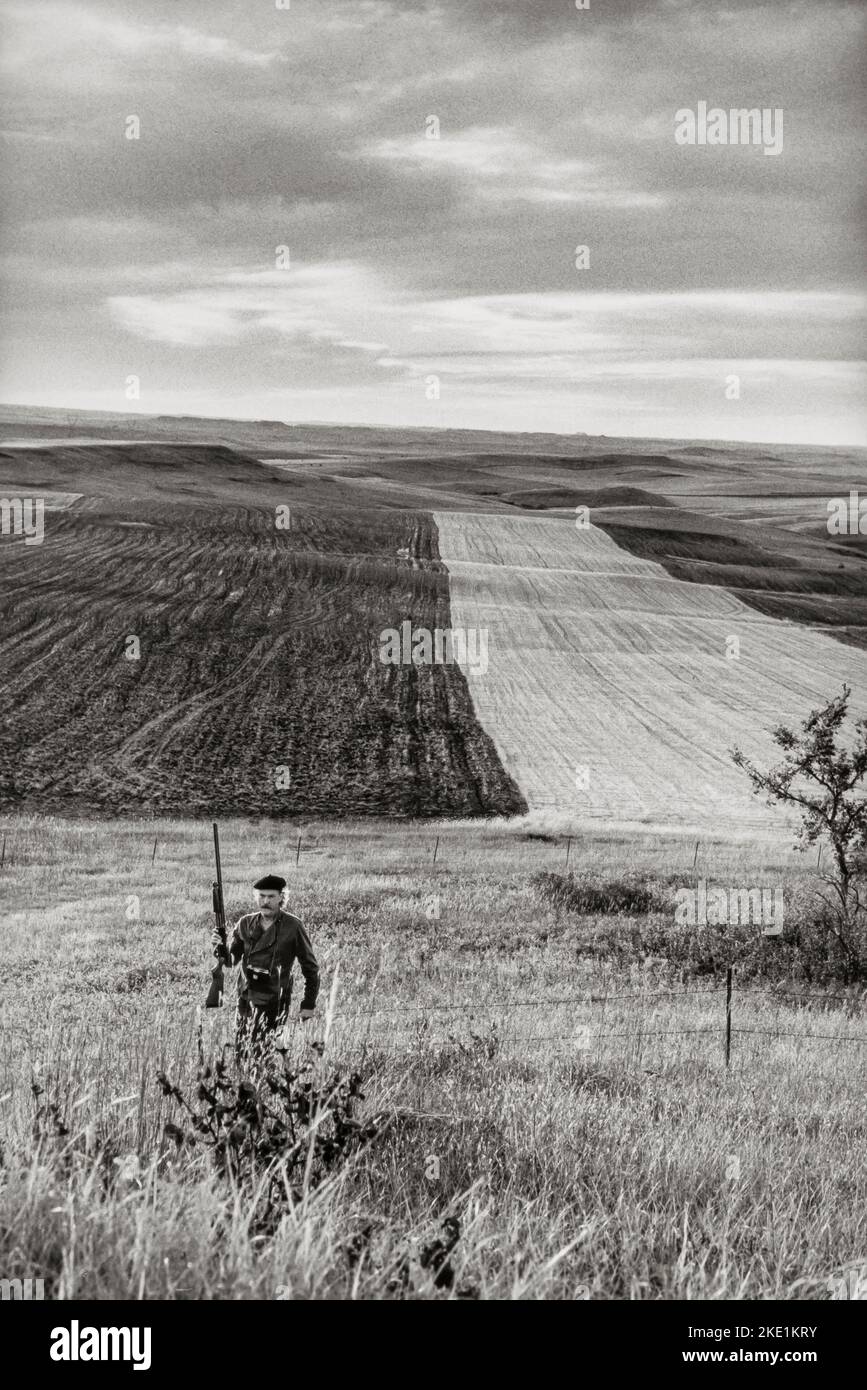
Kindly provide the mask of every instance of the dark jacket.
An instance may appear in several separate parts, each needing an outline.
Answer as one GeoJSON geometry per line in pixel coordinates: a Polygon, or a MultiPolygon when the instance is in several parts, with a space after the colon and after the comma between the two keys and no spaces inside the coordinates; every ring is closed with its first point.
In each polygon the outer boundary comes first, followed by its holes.
{"type": "Polygon", "coordinates": [[[241,967],[238,996],[256,1006],[266,1006],[278,1002],[281,1009],[288,1008],[291,996],[291,972],[294,961],[298,959],[305,982],[305,991],[301,1009],[314,1009],[319,989],[319,970],[309,937],[299,919],[280,909],[270,927],[264,929],[261,912],[254,912],[241,917],[235,925],[228,943],[228,957],[232,964],[240,962],[241,967]]]}

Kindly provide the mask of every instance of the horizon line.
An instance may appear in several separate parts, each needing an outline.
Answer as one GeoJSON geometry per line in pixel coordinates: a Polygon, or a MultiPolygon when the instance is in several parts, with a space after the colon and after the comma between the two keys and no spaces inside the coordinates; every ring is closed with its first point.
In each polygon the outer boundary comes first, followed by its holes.
{"type": "Polygon", "coordinates": [[[0,400],[0,409],[36,410],[61,414],[72,413],[91,417],[100,415],[147,420],[183,420],[267,426],[290,429],[316,428],[373,430],[441,435],[451,433],[502,436],[544,435],[554,439],[652,440],[660,443],[703,444],[715,443],[736,446],[773,446],[778,448],[799,449],[867,450],[867,444],[841,443],[818,444],[808,441],[757,439],[753,440],[729,439],[719,436],[695,436],[636,434],[595,434],[585,431],[564,432],[539,429],[488,429],[481,427],[454,425],[413,425],[344,421],[310,420],[290,421],[253,416],[217,416],[164,412],[130,411],[57,406],[36,403],[0,400]]]}

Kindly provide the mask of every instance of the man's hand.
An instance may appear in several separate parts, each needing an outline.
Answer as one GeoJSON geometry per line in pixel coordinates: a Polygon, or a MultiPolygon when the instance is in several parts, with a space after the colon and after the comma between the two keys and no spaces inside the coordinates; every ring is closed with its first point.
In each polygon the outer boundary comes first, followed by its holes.
{"type": "Polygon", "coordinates": [[[314,1018],[314,1009],[306,1009],[302,1008],[300,1012],[300,1017],[302,1021],[308,1021],[314,1018]]]}

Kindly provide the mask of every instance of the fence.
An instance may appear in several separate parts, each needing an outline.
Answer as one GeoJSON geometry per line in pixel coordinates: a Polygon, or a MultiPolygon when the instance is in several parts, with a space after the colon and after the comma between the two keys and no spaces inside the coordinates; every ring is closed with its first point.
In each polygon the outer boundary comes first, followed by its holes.
{"type": "MultiPolygon", "coordinates": [[[[573,843],[580,837],[566,832],[552,833],[528,831],[521,831],[516,838],[518,843],[527,847],[533,845],[550,853],[550,868],[567,872],[574,857],[572,853],[573,843]]],[[[0,871],[7,865],[27,866],[29,862],[39,863],[38,857],[32,861],[28,855],[28,831],[20,828],[0,828],[0,871]]],[[[440,852],[444,836],[425,833],[417,829],[402,848],[419,854],[415,867],[444,868],[440,852]]],[[[287,859],[299,868],[304,852],[322,853],[325,847],[320,836],[304,838],[303,833],[296,833],[287,847],[287,859]]],[[[64,823],[65,834],[71,839],[77,836],[79,842],[75,849],[92,848],[96,837],[91,827],[79,829],[73,819],[64,823]]],[[[689,839],[672,831],[672,836],[681,842],[684,860],[696,868],[703,841],[689,839]]],[[[160,846],[168,848],[171,840],[167,834],[155,834],[152,846],[150,836],[154,831],[147,831],[145,855],[155,864],[160,846]]],[[[605,828],[600,825],[596,830],[589,828],[582,834],[597,850],[603,842],[612,845],[625,843],[625,838],[618,836],[605,841],[605,828]]],[[[117,823],[132,834],[135,821],[122,819],[117,823]]],[[[725,840],[718,842],[711,840],[704,848],[728,844],[725,840]]],[[[345,854],[351,855],[355,848],[348,843],[345,854]]],[[[484,821],[469,823],[484,829],[484,821]]],[[[821,867],[821,847],[816,867],[821,867]]],[[[381,829],[381,821],[373,821],[376,828],[381,829]]],[[[48,827],[38,826],[39,832],[48,827]]]]}
{"type": "MultiPolygon", "coordinates": [[[[795,1041],[866,1045],[867,1038],[854,1034],[810,1033],[736,1026],[733,1021],[735,996],[733,967],[728,967],[725,985],[692,989],[618,992],[581,996],[571,995],[516,1001],[508,1005],[510,1009],[597,1005],[626,999],[641,1004],[656,999],[725,994],[718,1027],[647,1029],[632,1031],[593,1029],[593,1038],[619,1038],[693,1036],[719,1036],[727,1069],[731,1066],[733,1040],[738,1036],[760,1036],[773,1039],[787,1038],[795,1041]]],[[[477,1002],[435,1004],[430,1006],[399,1006],[360,1011],[336,1010],[331,1019],[367,1019],[403,1015],[427,1018],[431,1013],[478,1012],[486,1006],[477,1002]]],[[[800,1004],[803,1000],[860,1005],[864,1000],[848,995],[797,991],[792,998],[782,998],[777,990],[750,988],[738,990],[738,997],[773,996],[781,1004],[800,1004]]],[[[525,838],[552,843],[562,853],[562,839],[567,840],[564,868],[568,868],[574,836],[529,835],[525,838]]],[[[515,1041],[541,1042],[558,1041],[576,1042],[577,1025],[571,1032],[539,1034],[515,1041]]],[[[6,853],[9,831],[0,832],[0,871],[8,864],[27,862],[26,851],[14,859],[6,853]]],[[[431,868],[436,866],[442,837],[436,835],[428,862],[431,868]]],[[[304,837],[299,832],[294,848],[294,862],[299,865],[304,837]]],[[[151,865],[156,861],[160,836],[156,834],[150,854],[151,865]]],[[[691,864],[695,867],[701,841],[696,840],[691,864]]],[[[582,1033],[586,1035],[589,1030],[580,1024],[582,1033]]]]}
{"type": "MultiPolygon", "coordinates": [[[[627,1000],[640,1003],[665,998],[697,997],[725,995],[718,1027],[646,1029],[629,1031],[593,1029],[592,1037],[639,1039],[652,1036],[718,1036],[727,1069],[731,1066],[733,1039],[738,1035],[862,1045],[867,1044],[867,1035],[801,1032],[735,1026],[733,1022],[735,996],[733,967],[727,968],[725,985],[692,989],[618,992],[600,994],[559,996],[517,1001],[507,1005],[509,1009],[536,1008],[570,1005],[577,1007],[627,1000]]],[[[367,1019],[403,1015],[428,1018],[430,1014],[447,1013],[481,1012],[486,1006],[476,1001],[416,1006],[399,1006],[360,1011],[334,1010],[331,1019],[367,1019]]],[[[861,1005],[862,999],[848,995],[798,992],[792,999],[785,999],[772,989],[748,988],[738,991],[739,996],[748,997],[772,996],[781,1004],[799,1004],[803,1000],[861,1005]]],[[[577,1024],[571,1033],[534,1034],[525,1041],[533,1043],[547,1041],[577,1041],[576,1032],[579,1027],[585,1033],[589,1030],[577,1024]]]]}

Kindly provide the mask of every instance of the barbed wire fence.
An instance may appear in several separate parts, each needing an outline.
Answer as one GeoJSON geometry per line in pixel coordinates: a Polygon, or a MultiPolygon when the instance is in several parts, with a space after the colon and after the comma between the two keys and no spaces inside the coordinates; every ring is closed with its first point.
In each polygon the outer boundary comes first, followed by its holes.
{"type": "MultiPolygon", "coordinates": [[[[532,1044],[557,1041],[583,1045],[587,1040],[626,1039],[636,1042],[649,1037],[715,1036],[720,1039],[727,1069],[731,1066],[734,1039],[739,1036],[863,1046],[867,1043],[867,1035],[803,1032],[786,1029],[743,1027],[734,1023],[735,998],[769,996],[782,1007],[796,1007],[806,1000],[862,1007],[865,995],[802,992],[795,986],[787,997],[770,988],[740,987],[735,995],[735,967],[728,966],[725,984],[676,990],[634,991],[535,998],[488,1006],[482,1001],[470,1001],[337,1010],[330,1015],[331,1021],[371,1022],[374,1018],[403,1016],[426,1021],[438,1014],[509,1012],[519,1009],[601,1005],[627,1000],[640,1004],[665,998],[726,995],[719,1025],[709,1027],[605,1029],[577,1023],[569,1032],[552,1032],[511,1037],[498,1033],[499,1042],[532,1044]]],[[[14,827],[0,827],[0,871],[16,866],[27,867],[30,861],[27,830],[21,843],[14,827]]],[[[563,870],[568,872],[574,835],[527,832],[521,839],[552,850],[563,870]]],[[[417,835],[418,845],[425,847],[424,858],[415,867],[436,870],[446,867],[439,857],[442,835],[432,836],[432,850],[422,834],[417,835]]],[[[304,845],[303,831],[295,831],[292,855],[296,867],[300,864],[304,845]]],[[[155,865],[161,836],[147,837],[146,857],[155,865]]],[[[73,832],[92,846],[92,830],[71,826],[73,832]]],[[[698,838],[692,850],[692,868],[696,867],[703,841],[698,838]]],[[[688,850],[694,843],[684,837],[684,850],[688,850]]],[[[634,930],[633,923],[625,923],[623,929],[634,930]]],[[[310,847],[321,853],[321,843],[310,847]]]]}
{"type": "MultiPolygon", "coordinates": [[[[647,1037],[716,1036],[720,1041],[727,1069],[731,1066],[734,1039],[738,1036],[758,1036],[808,1042],[867,1045],[867,1036],[853,1033],[800,1032],[789,1029],[770,1029],[740,1026],[734,1023],[735,998],[771,997],[781,1007],[797,1006],[803,1001],[844,1004],[859,1007],[863,1004],[863,996],[797,991],[790,997],[783,997],[774,989],[746,987],[735,992],[735,969],[727,967],[725,984],[691,989],[617,992],[598,994],[556,996],[513,1001],[506,1005],[487,1006],[484,1002],[436,1003],[355,1010],[339,1009],[330,1014],[331,1021],[369,1022],[376,1018],[401,1016],[428,1021],[437,1014],[489,1014],[485,1021],[494,1030],[502,1018],[491,1021],[490,1014],[529,1008],[543,1009],[566,1006],[581,1007],[627,1001],[637,1005],[663,999],[725,996],[719,1024],[715,1026],[668,1028],[603,1029],[580,1023],[568,1032],[552,1032],[511,1037],[497,1033],[497,1041],[533,1044],[541,1042],[570,1042],[576,1045],[598,1039],[627,1039],[637,1043],[647,1037]]],[[[492,1033],[487,1037],[474,1035],[477,1042],[483,1045],[493,1039],[492,1033]]]]}
{"type": "MultiPolygon", "coordinates": [[[[48,837],[56,844],[59,832],[69,843],[70,852],[92,851],[98,839],[88,821],[63,820],[62,813],[31,813],[35,822],[27,827],[14,823],[0,826],[0,867],[24,867],[40,862],[30,854],[40,837],[48,837]],[[61,825],[51,824],[56,819],[63,821],[61,825]]],[[[609,833],[600,826],[598,830],[588,829],[582,832],[521,830],[511,837],[504,835],[502,849],[508,849],[512,841],[550,861],[546,867],[566,873],[578,867],[572,847],[583,839],[594,851],[621,844],[624,838],[619,832],[609,833]]],[[[448,865],[443,853],[449,842],[445,833],[415,829],[399,846],[403,851],[416,855],[412,868],[448,871],[448,865]]],[[[134,819],[122,818],[114,823],[131,840],[137,831],[143,836],[142,858],[154,864],[160,852],[171,849],[171,833],[165,830],[157,831],[149,821],[143,821],[140,828],[134,819]]],[[[738,849],[736,841],[695,839],[671,826],[668,849],[696,869],[701,851],[716,848],[738,849]]],[[[321,834],[306,833],[289,821],[285,861],[297,869],[308,854],[319,855],[328,851],[321,834]]],[[[344,849],[349,858],[358,851],[351,841],[344,849]]],[[[781,850],[783,846],[776,841],[768,847],[781,850]]],[[[484,822],[477,822],[478,828],[485,829],[484,822]]],[[[378,822],[372,832],[381,828],[378,822]]]]}

